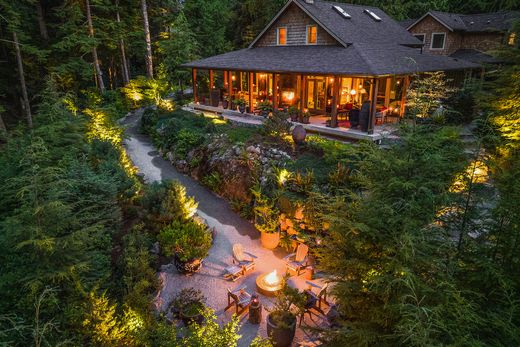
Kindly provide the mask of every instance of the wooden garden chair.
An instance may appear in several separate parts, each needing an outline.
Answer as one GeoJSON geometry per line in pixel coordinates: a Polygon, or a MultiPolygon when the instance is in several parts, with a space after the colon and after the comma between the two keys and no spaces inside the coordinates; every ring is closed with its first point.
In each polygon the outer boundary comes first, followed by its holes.
{"type": "Polygon", "coordinates": [[[238,243],[233,245],[233,263],[243,268],[244,272],[244,273],[254,269],[255,265],[255,263],[254,259],[250,256],[246,256],[242,244],[238,243]]]}
{"type": "Polygon", "coordinates": [[[292,271],[299,275],[301,270],[307,267],[308,263],[308,246],[302,243],[300,243],[297,248],[296,252],[288,255],[284,259],[286,266],[286,271],[288,272],[292,271]]]}
{"type": "Polygon", "coordinates": [[[224,277],[233,281],[235,281],[242,276],[247,272],[254,269],[255,263],[253,258],[244,254],[244,247],[238,243],[233,245],[232,251],[233,253],[233,264],[225,269],[224,277]]]}
{"type": "Polygon", "coordinates": [[[249,306],[251,302],[251,294],[245,291],[246,287],[247,286],[243,285],[233,290],[227,287],[227,296],[228,304],[225,309],[226,312],[229,308],[234,305],[235,307],[235,312],[238,316],[245,311],[249,306]]]}

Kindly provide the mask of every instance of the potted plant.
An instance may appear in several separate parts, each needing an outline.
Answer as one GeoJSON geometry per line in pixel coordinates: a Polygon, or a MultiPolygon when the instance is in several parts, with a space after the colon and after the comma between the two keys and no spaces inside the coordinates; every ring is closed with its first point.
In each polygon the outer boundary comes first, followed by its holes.
{"type": "Polygon", "coordinates": [[[271,103],[269,101],[265,100],[266,101],[259,102],[257,106],[260,111],[260,115],[264,117],[265,119],[269,114],[269,113],[273,111],[273,107],[271,103]]]}
{"type": "Polygon", "coordinates": [[[305,303],[305,298],[297,289],[289,287],[285,282],[284,286],[277,296],[273,306],[270,310],[266,320],[267,334],[271,339],[275,347],[286,347],[291,346],[295,333],[297,320],[297,316],[300,315],[303,310],[305,303]]]}
{"type": "Polygon", "coordinates": [[[240,98],[236,100],[235,101],[236,106],[238,106],[238,110],[242,113],[244,113],[246,109],[246,100],[244,98],[240,98]]]}
{"type": "Polygon", "coordinates": [[[305,110],[305,111],[301,113],[301,122],[305,124],[309,124],[310,114],[311,113],[307,110],[305,110]]]}
{"type": "Polygon", "coordinates": [[[187,326],[192,323],[202,324],[204,320],[203,314],[205,309],[205,305],[206,299],[200,290],[192,288],[184,288],[175,297],[170,304],[170,309],[174,317],[182,320],[185,326],[187,326]]]}
{"type": "Polygon", "coordinates": [[[288,112],[290,116],[292,122],[294,122],[298,121],[299,115],[299,109],[295,106],[293,105],[289,107],[288,112]]]}
{"type": "Polygon", "coordinates": [[[166,256],[173,256],[174,265],[181,274],[191,274],[197,271],[201,268],[203,259],[208,254],[212,241],[212,235],[206,226],[198,223],[192,220],[182,221],[175,220],[160,231],[158,238],[161,248],[166,256]]]}
{"type": "Polygon", "coordinates": [[[230,98],[229,95],[225,95],[223,98],[222,105],[224,109],[227,109],[229,105],[230,98]]]}
{"type": "Polygon", "coordinates": [[[279,219],[279,212],[275,205],[274,201],[262,193],[261,189],[258,187],[254,187],[251,191],[255,198],[254,209],[253,208],[254,216],[254,221],[255,227],[261,232],[261,243],[264,248],[271,249],[275,249],[278,245],[280,240],[279,219]]]}

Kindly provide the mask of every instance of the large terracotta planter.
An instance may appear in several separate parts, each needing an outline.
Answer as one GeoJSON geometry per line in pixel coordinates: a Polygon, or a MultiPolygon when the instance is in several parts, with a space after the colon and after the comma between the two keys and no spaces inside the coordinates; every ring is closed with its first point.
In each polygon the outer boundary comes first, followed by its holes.
{"type": "Polygon", "coordinates": [[[264,248],[270,249],[274,249],[278,246],[280,239],[280,232],[270,233],[261,232],[261,243],[264,248]]]}
{"type": "Polygon", "coordinates": [[[293,322],[286,327],[280,328],[272,321],[270,313],[266,320],[267,332],[268,336],[272,339],[273,345],[276,347],[287,347],[291,346],[293,340],[295,335],[296,325],[296,317],[292,317],[294,318],[293,322]]]}

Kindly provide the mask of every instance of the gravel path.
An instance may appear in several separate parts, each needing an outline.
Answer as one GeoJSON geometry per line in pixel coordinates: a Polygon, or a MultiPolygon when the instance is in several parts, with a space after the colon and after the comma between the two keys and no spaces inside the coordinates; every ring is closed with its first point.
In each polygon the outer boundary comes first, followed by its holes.
{"type": "MultiPolygon", "coordinates": [[[[248,292],[254,293],[256,289],[255,280],[258,275],[275,269],[282,274],[286,271],[282,259],[286,254],[279,250],[272,251],[262,248],[259,239],[259,233],[250,222],[243,219],[231,209],[227,201],[217,196],[192,178],[177,172],[173,166],[166,160],[162,158],[146,136],[139,133],[139,121],[142,114],[142,109],[127,116],[122,122],[127,137],[124,142],[124,147],[134,164],[144,176],[145,182],[150,182],[174,179],[178,181],[186,187],[188,195],[194,196],[198,204],[198,214],[207,221],[208,225],[216,230],[216,238],[200,272],[189,277],[178,274],[173,266],[166,267],[158,273],[165,287],[157,294],[156,303],[161,310],[165,310],[173,297],[181,288],[192,287],[200,289],[207,296],[207,305],[214,309],[221,323],[229,321],[234,311],[233,307],[224,312],[227,302],[227,293],[226,288],[234,288],[245,283],[248,292]],[[256,257],[256,268],[245,276],[233,283],[224,280],[222,276],[224,269],[232,263],[231,247],[236,243],[241,243],[249,254],[256,257]]],[[[239,346],[249,346],[250,341],[257,335],[266,336],[265,318],[267,314],[264,308],[262,324],[258,325],[248,324],[247,319],[247,313],[241,315],[242,325],[240,331],[242,337],[239,341],[239,346]]],[[[302,288],[306,286],[303,276],[290,278],[292,286],[302,288]]],[[[294,342],[301,341],[306,334],[299,328],[294,342]]],[[[260,301],[267,307],[272,305],[271,299],[261,296],[260,301]]],[[[312,322],[308,319],[310,325],[319,324],[320,318],[314,316],[312,322]]]]}

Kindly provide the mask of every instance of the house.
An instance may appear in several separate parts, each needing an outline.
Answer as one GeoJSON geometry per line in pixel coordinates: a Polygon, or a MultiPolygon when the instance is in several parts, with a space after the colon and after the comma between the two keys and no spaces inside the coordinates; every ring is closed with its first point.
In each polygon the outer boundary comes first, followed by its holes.
{"type": "Polygon", "coordinates": [[[516,36],[511,30],[513,21],[520,18],[520,12],[504,11],[494,13],[474,14],[469,15],[434,11],[430,11],[418,19],[406,20],[401,23],[404,27],[424,44],[423,50],[431,54],[448,56],[477,63],[493,63],[498,61],[484,52],[496,49],[505,44],[516,45],[516,36]]]}
{"type": "Polygon", "coordinates": [[[386,122],[397,122],[404,113],[405,98],[411,75],[422,72],[439,71],[454,71],[463,72],[479,66],[466,61],[438,55],[427,54],[421,51],[422,42],[378,8],[315,0],[289,0],[247,48],[191,62],[183,65],[192,69],[195,107],[205,105],[237,109],[231,100],[244,99],[249,106],[249,111],[255,112],[260,102],[270,102],[276,110],[293,106],[311,114],[311,121],[319,121],[331,127],[351,128],[356,126],[366,133],[373,133],[376,125],[386,122]]]}

